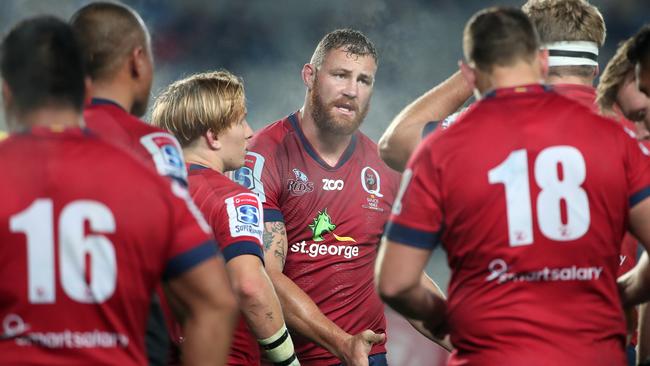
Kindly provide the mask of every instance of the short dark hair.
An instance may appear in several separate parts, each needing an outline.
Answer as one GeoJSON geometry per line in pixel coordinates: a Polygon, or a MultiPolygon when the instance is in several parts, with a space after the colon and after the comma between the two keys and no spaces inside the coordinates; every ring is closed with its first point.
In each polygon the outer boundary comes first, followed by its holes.
{"type": "Polygon", "coordinates": [[[644,65],[650,66],[650,24],[644,26],[633,36],[630,47],[627,53],[627,56],[630,62],[633,64],[640,62],[644,65]]]}
{"type": "Polygon", "coordinates": [[[337,29],[325,35],[318,44],[312,56],[310,63],[318,67],[320,67],[328,52],[334,49],[345,48],[345,51],[355,55],[362,56],[370,55],[374,59],[375,63],[378,63],[378,58],[376,49],[373,43],[360,31],[346,28],[347,29],[337,29]]]}
{"type": "Polygon", "coordinates": [[[490,72],[493,66],[508,66],[520,59],[532,61],[540,46],[539,36],[530,20],[520,9],[508,7],[491,7],[483,10],[474,15],[468,22],[464,31],[463,43],[465,57],[467,61],[474,64],[478,69],[490,72]]]}
{"type": "Polygon", "coordinates": [[[85,91],[84,72],[82,57],[72,29],[66,22],[50,16],[40,16],[22,21],[13,28],[2,41],[0,66],[2,77],[9,87],[15,107],[19,113],[48,105],[61,105],[74,108],[79,111],[83,108],[85,91]]]}
{"type": "Polygon", "coordinates": [[[70,22],[76,34],[83,53],[86,69],[91,79],[96,80],[112,77],[119,66],[127,55],[137,46],[148,47],[148,33],[138,14],[128,6],[112,2],[95,2],[82,7],[71,17],[70,22]]]}

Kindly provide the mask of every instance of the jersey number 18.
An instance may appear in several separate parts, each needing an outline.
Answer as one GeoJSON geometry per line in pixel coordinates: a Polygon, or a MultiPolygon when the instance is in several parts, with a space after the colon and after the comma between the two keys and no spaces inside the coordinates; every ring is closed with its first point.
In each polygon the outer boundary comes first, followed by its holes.
{"type": "MultiPolygon", "coordinates": [[[[533,174],[536,183],[540,190],[536,202],[537,223],[542,234],[549,239],[557,241],[569,241],[578,239],[588,231],[590,223],[590,213],[588,196],[582,187],[586,177],[585,161],[579,150],[570,146],[554,146],[543,149],[535,159],[533,174]]],[[[511,152],[503,162],[488,172],[488,180],[490,184],[503,184],[505,189],[509,242],[510,246],[529,245],[533,243],[533,235],[532,200],[530,192],[528,165],[528,155],[525,148],[511,152]]]]}

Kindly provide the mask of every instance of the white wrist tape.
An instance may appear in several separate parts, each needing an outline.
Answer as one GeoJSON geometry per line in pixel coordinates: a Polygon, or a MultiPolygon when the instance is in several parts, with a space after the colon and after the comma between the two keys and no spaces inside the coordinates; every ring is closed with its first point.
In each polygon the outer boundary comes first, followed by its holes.
{"type": "Polygon", "coordinates": [[[597,58],[599,53],[598,46],[595,42],[583,41],[564,41],[546,44],[541,48],[549,50],[549,66],[598,66],[597,58]]]}
{"type": "Polygon", "coordinates": [[[283,324],[281,328],[271,337],[264,339],[258,339],[258,342],[264,351],[267,358],[270,361],[275,365],[282,366],[300,366],[299,362],[295,354],[293,343],[286,326],[283,324]]]}

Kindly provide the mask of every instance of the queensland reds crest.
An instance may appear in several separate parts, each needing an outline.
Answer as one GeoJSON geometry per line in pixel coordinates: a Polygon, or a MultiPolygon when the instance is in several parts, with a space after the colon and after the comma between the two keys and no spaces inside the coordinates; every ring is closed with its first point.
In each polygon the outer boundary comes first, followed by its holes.
{"type": "Polygon", "coordinates": [[[306,193],[311,193],[314,189],[314,183],[308,180],[307,175],[295,167],[292,171],[295,179],[287,179],[287,188],[291,194],[298,196],[304,195],[306,193]]]}
{"type": "Polygon", "coordinates": [[[367,166],[362,169],[361,174],[361,183],[364,190],[368,193],[376,196],[377,197],[383,197],[383,194],[380,193],[381,184],[380,180],[380,176],[378,172],[371,167],[367,166]]]}

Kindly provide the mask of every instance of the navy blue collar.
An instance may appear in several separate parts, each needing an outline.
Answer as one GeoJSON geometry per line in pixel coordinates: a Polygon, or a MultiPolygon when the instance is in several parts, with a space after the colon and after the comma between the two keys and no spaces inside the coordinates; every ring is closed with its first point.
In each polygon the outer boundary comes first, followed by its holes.
{"type": "Polygon", "coordinates": [[[357,142],[357,136],[356,132],[352,137],[350,143],[337,163],[334,167],[331,166],[321,158],[307,139],[302,130],[298,121],[297,111],[288,116],[289,121],[296,132],[303,146],[309,155],[320,165],[325,169],[330,170],[334,170],[338,169],[346,163],[351,157],[355,150],[357,142]]]}
{"type": "Polygon", "coordinates": [[[93,105],[112,105],[117,107],[126,112],[128,112],[123,107],[113,100],[101,98],[92,98],[90,104],[93,105]]]}
{"type": "Polygon", "coordinates": [[[196,170],[211,169],[207,167],[199,164],[193,163],[192,163],[188,165],[188,169],[191,171],[196,170]]]}

